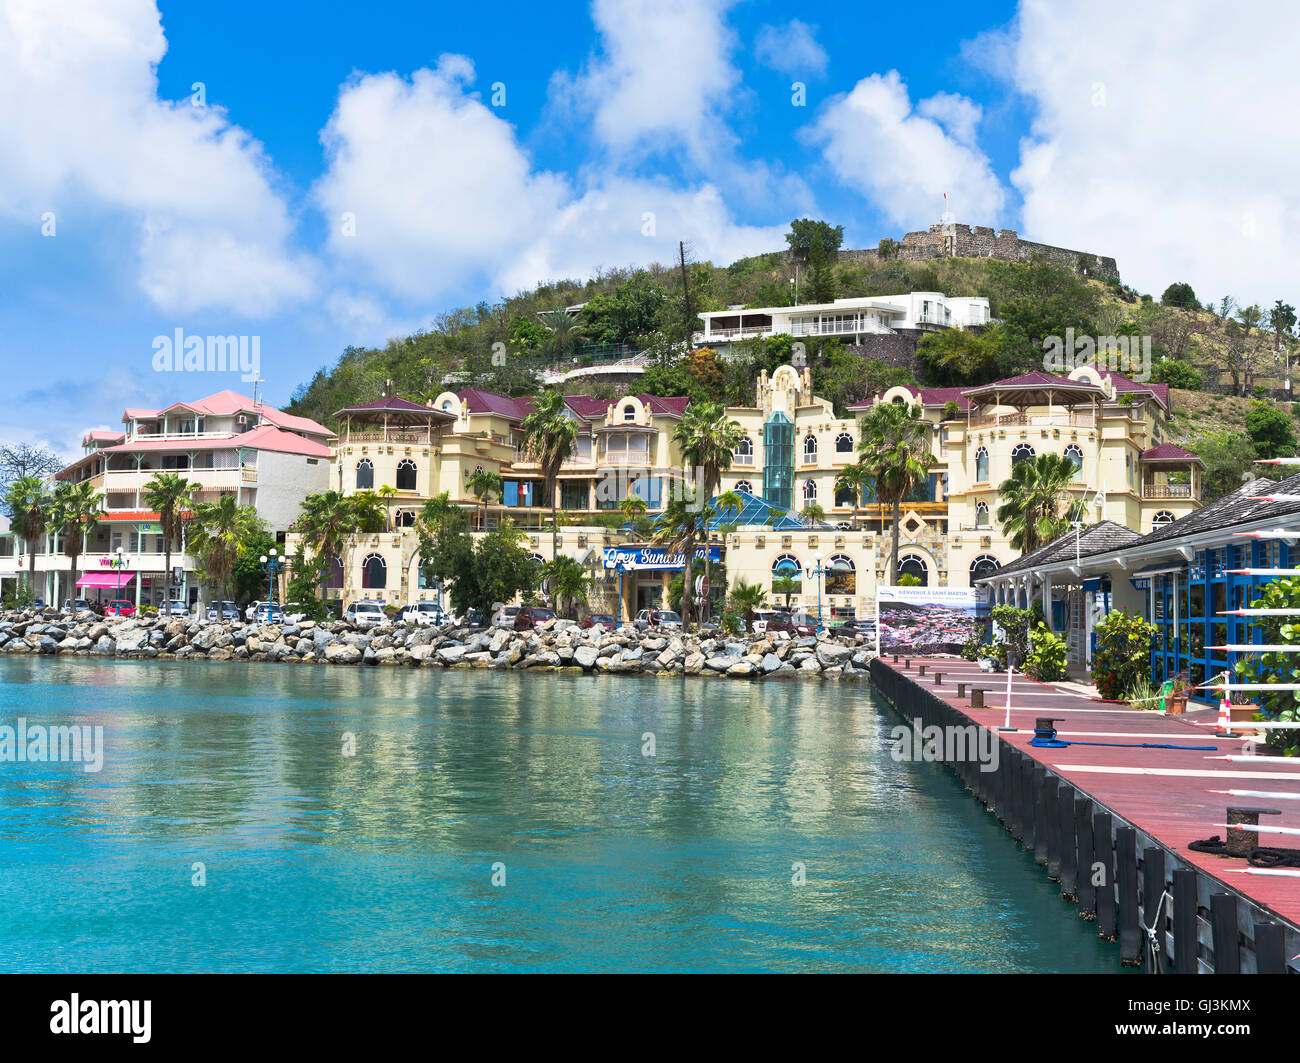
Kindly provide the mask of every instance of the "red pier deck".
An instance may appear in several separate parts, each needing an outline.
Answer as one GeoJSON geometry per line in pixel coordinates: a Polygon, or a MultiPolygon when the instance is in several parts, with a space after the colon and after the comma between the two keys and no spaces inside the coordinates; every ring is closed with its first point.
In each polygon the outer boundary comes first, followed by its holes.
{"type": "MultiPolygon", "coordinates": [[[[1011,686],[1011,723],[1018,731],[998,735],[1176,855],[1178,859],[1284,921],[1300,929],[1300,878],[1237,873],[1247,861],[1192,851],[1187,843],[1217,835],[1226,838],[1227,806],[1276,808],[1282,815],[1261,817],[1261,826],[1300,827],[1300,800],[1227,796],[1209,791],[1239,789],[1300,795],[1300,762],[1250,764],[1208,758],[1239,751],[1243,738],[1215,738],[1216,712],[1204,709],[1176,717],[1098,701],[1059,686],[1041,684],[1017,674],[1011,686]],[[1218,746],[1215,752],[1083,745],[1052,748],[1030,746],[1036,717],[1056,717],[1061,741],[1157,743],[1218,746]]],[[[976,724],[996,731],[1005,721],[1007,675],[982,673],[976,664],[957,658],[913,657],[909,669],[889,656],[876,662],[943,701],[976,724]],[[970,707],[969,690],[983,688],[986,708],[970,707]],[[967,698],[957,699],[956,683],[966,683],[967,698]],[[934,673],[942,674],[942,684],[934,685],[934,673]],[[917,675],[923,664],[927,675],[917,675]]],[[[1260,833],[1260,846],[1300,849],[1300,836],[1260,833]]]]}

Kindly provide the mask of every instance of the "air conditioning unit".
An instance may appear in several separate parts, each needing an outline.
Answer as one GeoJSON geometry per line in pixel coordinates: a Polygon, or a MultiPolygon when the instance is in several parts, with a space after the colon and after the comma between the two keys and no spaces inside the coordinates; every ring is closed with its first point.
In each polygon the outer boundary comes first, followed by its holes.
{"type": "Polygon", "coordinates": [[[242,414],[237,417],[237,425],[241,426],[245,426],[248,424],[248,420],[247,416],[242,414]]]}

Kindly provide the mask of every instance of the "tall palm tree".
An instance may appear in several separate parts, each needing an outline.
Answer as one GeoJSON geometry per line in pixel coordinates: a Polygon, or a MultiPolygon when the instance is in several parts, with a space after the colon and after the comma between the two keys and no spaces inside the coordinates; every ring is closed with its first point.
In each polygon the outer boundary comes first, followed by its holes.
{"type": "Polygon", "coordinates": [[[656,531],[651,540],[652,544],[664,547],[671,553],[683,553],[685,560],[682,600],[683,633],[689,631],[693,586],[691,570],[697,542],[706,534],[709,519],[713,516],[714,510],[707,506],[700,510],[694,509],[692,505],[684,500],[676,499],[670,501],[658,523],[656,531]]]}
{"type": "MultiPolygon", "coordinates": [[[[720,403],[700,402],[689,404],[683,416],[674,429],[673,440],[678,444],[684,465],[693,466],[698,474],[699,486],[706,500],[712,497],[720,485],[722,473],[731,467],[734,451],[744,437],[744,430],[737,421],[726,417],[725,407],[720,403]]],[[[711,578],[711,551],[705,548],[705,577],[707,586],[711,578]]],[[[706,528],[706,547],[710,544],[711,536],[706,528]]]]}
{"type": "Polygon", "coordinates": [[[819,503],[811,502],[805,505],[799,513],[807,525],[824,522],[825,517],[825,512],[823,507],[819,503]]]}
{"type": "Polygon", "coordinates": [[[860,421],[858,449],[861,463],[874,479],[876,499],[891,508],[892,538],[889,579],[894,580],[897,574],[901,503],[928,474],[928,468],[937,460],[928,448],[934,429],[924,418],[922,405],[890,402],[877,402],[860,421]]]}
{"type": "Polygon", "coordinates": [[[253,506],[238,504],[235,494],[223,493],[215,501],[198,503],[194,507],[190,538],[191,548],[208,578],[219,592],[224,589],[230,589],[234,567],[240,548],[265,528],[264,523],[253,506]]]}
{"type": "Polygon", "coordinates": [[[71,571],[69,599],[75,601],[79,558],[82,554],[99,521],[103,496],[96,492],[89,481],[78,482],[61,481],[56,485],[50,510],[50,526],[63,539],[63,551],[71,560],[71,571]]]}
{"type": "Polygon", "coordinates": [[[773,576],[772,585],[773,593],[783,595],[785,599],[785,606],[788,611],[791,606],[790,600],[793,594],[801,592],[802,582],[800,578],[790,574],[788,570],[781,570],[779,574],[773,576]]]}
{"type": "Polygon", "coordinates": [[[1063,456],[1049,453],[1018,462],[1013,466],[1010,477],[1001,483],[998,490],[1002,503],[995,514],[1005,536],[1010,537],[1012,545],[1021,551],[1022,556],[1059,537],[1068,527],[1068,516],[1061,516],[1060,508],[1076,475],[1076,466],[1063,456]]]}
{"type": "Polygon", "coordinates": [[[35,575],[35,563],[38,541],[45,532],[49,523],[51,496],[44,481],[39,476],[27,475],[14,480],[6,491],[4,499],[15,528],[23,537],[27,545],[29,560],[27,586],[31,594],[36,594],[35,575]]]}
{"type": "Polygon", "coordinates": [[[357,529],[356,513],[349,498],[340,492],[333,490],[307,495],[300,505],[300,513],[294,524],[294,529],[300,532],[307,546],[314,550],[327,577],[332,573],[332,564],[342,558],[348,537],[357,529]]]}
{"type": "Polygon", "coordinates": [[[502,498],[504,487],[504,478],[498,473],[480,469],[468,478],[467,485],[475,496],[480,499],[482,506],[482,527],[486,531],[486,511],[489,501],[494,498],[502,498]]]}
{"type": "Polygon", "coordinates": [[[858,511],[866,489],[871,483],[872,476],[870,471],[861,461],[848,466],[839,472],[833,485],[836,492],[849,491],[853,500],[853,530],[859,530],[858,511]]]}
{"type": "Polygon", "coordinates": [[[392,530],[391,512],[390,507],[392,498],[397,495],[397,489],[387,484],[382,484],[375,492],[376,496],[383,501],[385,516],[384,530],[392,530]]]}
{"type": "Polygon", "coordinates": [[[159,472],[143,486],[142,499],[148,509],[157,513],[164,543],[167,598],[171,597],[171,560],[173,545],[181,547],[186,514],[191,511],[193,504],[193,493],[200,485],[189,481],[175,473],[159,472]]]}
{"type": "Polygon", "coordinates": [[[585,604],[587,599],[588,576],[582,565],[574,559],[566,555],[558,557],[543,566],[551,597],[562,615],[570,614],[578,603],[585,604]]]}
{"type": "Polygon", "coordinates": [[[526,457],[537,464],[544,482],[544,489],[551,499],[552,522],[552,558],[558,557],[558,500],[557,479],[562,464],[572,454],[578,432],[576,421],[570,416],[562,395],[557,391],[547,391],[537,398],[530,413],[526,415],[521,425],[524,434],[523,451],[526,457]]]}

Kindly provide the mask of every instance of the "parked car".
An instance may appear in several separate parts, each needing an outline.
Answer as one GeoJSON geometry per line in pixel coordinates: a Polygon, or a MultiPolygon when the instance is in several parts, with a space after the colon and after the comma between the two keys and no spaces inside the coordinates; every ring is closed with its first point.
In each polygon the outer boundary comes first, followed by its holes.
{"type": "Polygon", "coordinates": [[[231,601],[220,601],[211,603],[207,611],[206,616],[209,621],[223,620],[241,620],[241,614],[235,602],[231,601]]]}
{"type": "Polygon", "coordinates": [[[875,636],[876,630],[875,619],[859,618],[848,620],[834,628],[835,633],[851,637],[856,636],[875,636]]]}
{"type": "Polygon", "coordinates": [[[529,630],[546,621],[555,619],[556,615],[555,610],[547,607],[533,606],[521,606],[515,615],[514,630],[529,630]]]}
{"type": "Polygon", "coordinates": [[[67,613],[79,613],[85,611],[91,610],[91,604],[85,599],[78,598],[74,600],[65,600],[62,608],[62,612],[67,613]]]}
{"type": "Polygon", "coordinates": [[[481,612],[476,608],[470,608],[459,622],[466,627],[479,627],[483,626],[483,621],[481,612]]]}
{"type": "Polygon", "coordinates": [[[245,609],[244,615],[247,620],[252,621],[258,610],[263,604],[260,600],[253,600],[245,609]]]}
{"type": "Polygon", "coordinates": [[[395,618],[399,622],[409,623],[423,626],[441,626],[450,622],[450,617],[439,605],[433,602],[417,602],[402,607],[395,618]]]}
{"type": "Polygon", "coordinates": [[[284,613],[281,606],[269,602],[259,607],[252,619],[259,623],[283,623],[285,619],[284,613]]]}
{"type": "Polygon", "coordinates": [[[128,600],[113,600],[108,602],[105,611],[105,617],[131,617],[135,615],[136,611],[134,603],[128,600]]]}
{"type": "Polygon", "coordinates": [[[767,630],[769,621],[777,615],[777,611],[769,609],[753,610],[753,618],[750,627],[752,633],[763,633],[767,630]]]}
{"type": "Polygon", "coordinates": [[[679,614],[672,610],[655,608],[642,610],[638,613],[634,623],[636,627],[643,630],[655,627],[680,627],[682,622],[679,614]]]}
{"type": "Polygon", "coordinates": [[[188,618],[191,614],[188,604],[182,600],[172,599],[167,602],[164,610],[166,615],[179,617],[188,618]]]}
{"type": "Polygon", "coordinates": [[[499,629],[514,629],[514,624],[515,618],[519,610],[518,606],[506,606],[497,614],[493,622],[493,627],[499,629]]]}
{"type": "Polygon", "coordinates": [[[764,631],[768,633],[785,632],[796,637],[805,637],[815,635],[817,631],[816,619],[805,614],[791,614],[778,612],[767,619],[764,631]]]}
{"type": "Polygon", "coordinates": [[[382,603],[374,601],[361,601],[350,604],[345,610],[343,616],[344,621],[351,623],[358,627],[370,627],[385,623],[387,619],[382,603]]]}
{"type": "Polygon", "coordinates": [[[618,619],[611,614],[603,613],[593,613],[578,622],[579,628],[586,629],[599,628],[603,631],[615,631],[619,626],[618,619]]]}

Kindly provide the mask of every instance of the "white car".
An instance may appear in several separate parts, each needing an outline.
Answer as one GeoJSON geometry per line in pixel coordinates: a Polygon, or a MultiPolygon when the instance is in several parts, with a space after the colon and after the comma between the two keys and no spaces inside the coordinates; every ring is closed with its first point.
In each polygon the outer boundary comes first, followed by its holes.
{"type": "Polygon", "coordinates": [[[371,601],[361,601],[349,605],[343,615],[343,620],[360,628],[376,626],[387,621],[387,617],[384,611],[382,603],[371,601]]]}
{"type": "Polygon", "coordinates": [[[754,611],[754,618],[752,624],[752,633],[765,633],[770,619],[776,615],[776,610],[765,609],[754,611]]]}
{"type": "Polygon", "coordinates": [[[399,622],[411,623],[421,626],[441,626],[452,621],[450,617],[440,606],[433,602],[417,602],[403,607],[395,618],[399,622]]]}
{"type": "Polygon", "coordinates": [[[245,620],[252,621],[263,604],[260,600],[254,600],[245,608],[245,620]]]}
{"type": "Polygon", "coordinates": [[[497,614],[493,621],[492,626],[497,629],[513,630],[516,616],[519,610],[519,606],[506,606],[497,614]]]}

